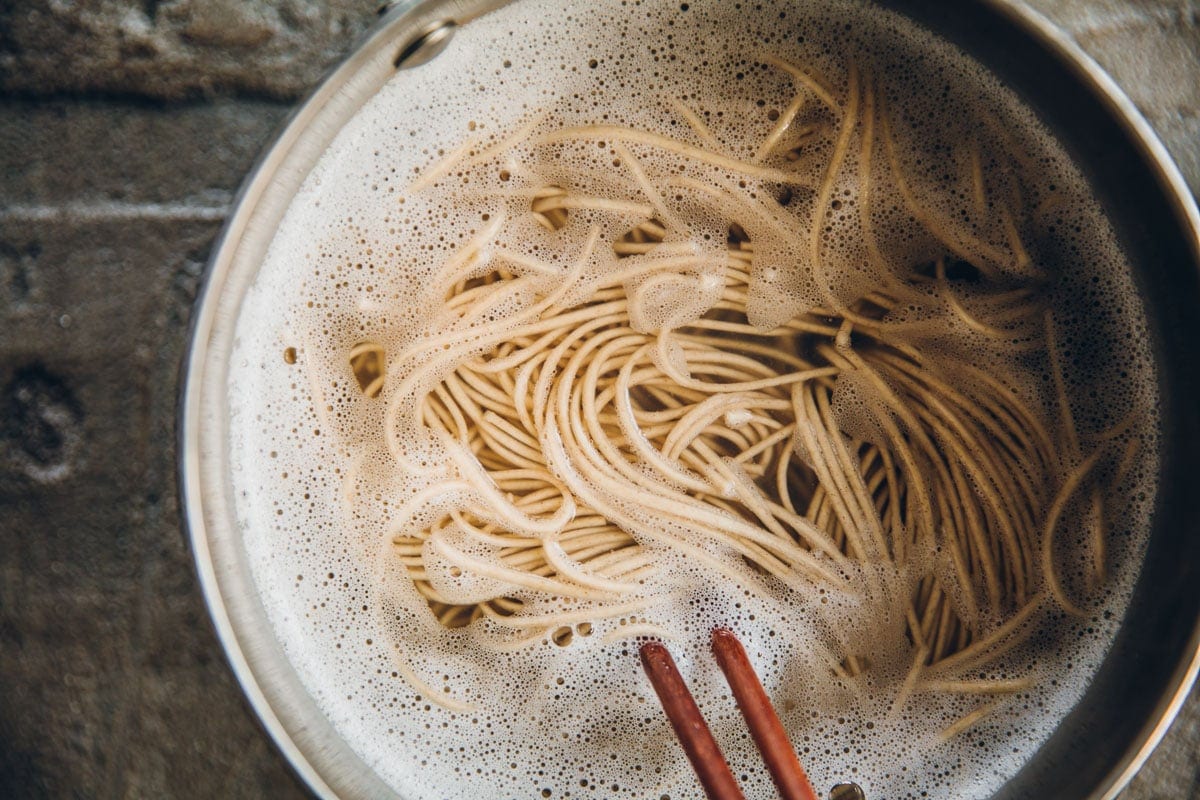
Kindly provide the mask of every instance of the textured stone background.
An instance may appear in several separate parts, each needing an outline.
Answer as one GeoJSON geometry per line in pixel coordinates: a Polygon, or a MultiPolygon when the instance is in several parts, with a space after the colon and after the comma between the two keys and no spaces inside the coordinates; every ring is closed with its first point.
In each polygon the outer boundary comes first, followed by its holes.
{"type": "MultiPolygon", "coordinates": [[[[239,182],[290,106],[374,19],[374,0],[0,0],[0,797],[302,797],[306,794],[256,724],[229,672],[205,614],[179,523],[174,480],[174,401],[185,328],[201,270],[239,182]]],[[[1171,148],[1195,191],[1200,188],[1200,0],[1030,0],[1098,59],[1130,93],[1171,148]]],[[[1184,713],[1122,800],[1200,798],[1200,695],[1194,694],[1184,713]]]]}

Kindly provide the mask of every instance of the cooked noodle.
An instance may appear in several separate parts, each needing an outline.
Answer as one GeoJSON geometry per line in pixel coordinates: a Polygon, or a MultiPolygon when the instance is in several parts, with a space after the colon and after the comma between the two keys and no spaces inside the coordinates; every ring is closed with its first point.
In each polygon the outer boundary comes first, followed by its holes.
{"type": "MultiPolygon", "coordinates": [[[[927,204],[902,157],[880,79],[851,65],[843,91],[795,66],[767,59],[794,79],[795,94],[748,159],[730,154],[696,112],[675,100],[682,138],[613,124],[552,128],[539,116],[489,146],[466,145],[425,171],[411,190],[447,193],[465,206],[500,207],[437,271],[430,294],[440,302],[430,334],[391,354],[367,340],[348,353],[364,393],[385,403],[390,452],[405,471],[433,476],[395,515],[391,551],[439,621],[450,628],[487,624],[481,639],[497,649],[570,644],[577,626],[620,619],[603,641],[670,634],[654,621],[655,596],[642,591],[670,553],[744,587],[826,587],[897,605],[912,645],[911,664],[891,707],[897,715],[913,693],[1012,694],[1030,679],[983,680],[963,674],[1014,648],[1049,599],[1071,614],[1083,613],[1054,549],[1056,523],[1078,494],[1092,502],[1092,573],[1104,575],[1103,505],[1095,467],[1111,456],[1124,476],[1137,442],[1111,449],[1129,427],[1082,437],[1073,418],[1042,274],[1022,236],[1019,191],[998,189],[984,165],[1005,157],[1005,144],[982,128],[958,156],[966,201],[993,226],[966,223],[927,204]],[[857,226],[869,277],[851,297],[832,269],[830,232],[848,181],[857,181],[857,226]],[[936,253],[917,262],[890,251],[872,213],[883,186],[892,187],[936,253]],[[530,164],[563,148],[596,148],[611,151],[614,169],[541,183],[530,164]],[[560,253],[542,258],[511,245],[530,222],[561,239],[560,253]],[[960,336],[996,353],[993,364],[978,365],[951,346],[960,336]],[[1048,405],[1032,387],[1038,358],[1046,359],[1055,396],[1048,405]],[[458,186],[461,176],[495,174],[512,187],[492,191],[458,186]],[[675,160],[674,170],[648,168],[647,153],[675,160]],[[711,241],[712,218],[719,217],[726,242],[711,241]]],[[[830,669],[847,681],[871,669],[870,659],[830,644],[830,669]]],[[[946,735],[967,729],[995,705],[991,701],[953,725],[946,735]]]]}

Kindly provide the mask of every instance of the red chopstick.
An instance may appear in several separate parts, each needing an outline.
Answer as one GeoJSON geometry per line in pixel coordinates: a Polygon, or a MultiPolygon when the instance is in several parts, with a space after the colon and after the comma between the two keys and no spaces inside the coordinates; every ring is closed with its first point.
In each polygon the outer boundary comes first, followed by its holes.
{"type": "Polygon", "coordinates": [[[743,795],[704,719],[666,647],[661,642],[647,642],[641,646],[640,653],[643,667],[694,770],[709,800],[746,800],[743,795]]]}
{"type": "Polygon", "coordinates": [[[741,643],[729,629],[717,628],[712,631],[712,648],[717,661],[733,692],[737,704],[783,800],[819,800],[791,745],[786,732],[757,676],[741,643]]]}

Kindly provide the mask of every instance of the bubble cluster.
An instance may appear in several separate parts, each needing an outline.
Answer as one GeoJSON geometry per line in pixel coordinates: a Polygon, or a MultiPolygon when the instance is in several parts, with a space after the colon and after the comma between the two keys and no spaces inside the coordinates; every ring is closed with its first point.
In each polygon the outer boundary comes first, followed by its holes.
{"type": "MultiPolygon", "coordinates": [[[[349,745],[403,797],[689,798],[701,795],[636,660],[638,637],[663,634],[748,797],[773,796],[773,788],[706,646],[712,626],[737,630],[818,788],[853,779],[873,798],[986,797],[1017,771],[1081,695],[1121,620],[1148,530],[1156,459],[1155,379],[1141,306],[1115,236],[1068,155],[1020,102],[967,56],[892,13],[850,2],[679,3],[662,0],[515,3],[464,26],[437,60],[394,77],[343,129],[296,196],[240,312],[230,383],[232,485],[257,584],[276,633],[303,682],[349,745]],[[427,486],[413,475],[444,463],[446,452],[386,417],[389,394],[406,379],[404,354],[439,340],[464,358],[488,350],[487,337],[515,320],[575,264],[590,232],[608,247],[678,246],[723,260],[730,241],[752,241],[756,270],[749,288],[749,322],[767,328],[818,307],[848,306],[890,282],[901,266],[937,263],[889,315],[928,351],[1029,378],[1005,388],[1059,420],[1055,384],[1061,375],[1077,440],[1117,453],[1102,464],[1100,480],[1121,479],[1100,510],[1109,524],[1107,574],[1097,587],[1089,569],[1088,502],[1071,503],[1056,536],[1065,591],[1089,599],[1078,618],[1046,605],[1027,620],[1036,633],[1004,657],[952,680],[1013,684],[991,715],[947,740],[946,728],[992,700],[954,686],[925,687],[896,704],[911,665],[902,609],[885,600],[912,594],[912,573],[867,563],[853,579],[878,588],[858,596],[821,587],[771,592],[715,577],[705,562],[664,551],[658,569],[684,590],[603,621],[562,605],[563,623],[524,649],[486,646],[473,630],[439,626],[390,550],[402,513],[427,486]],[[429,290],[449,268],[478,279],[497,249],[552,273],[527,295],[498,296],[472,320],[442,316],[429,290]],[[1062,363],[1029,346],[1043,335],[1005,311],[1032,294],[1046,302],[1062,363]],[[834,674],[832,652],[871,652],[872,663],[852,680],[834,674]],[[630,188],[634,167],[671,180],[657,199],[630,188]],[[621,207],[564,206],[584,188],[621,207]],[[725,158],[706,161],[658,146],[663,138],[725,158]],[[840,125],[850,103],[872,124],[840,125]],[[615,137],[618,128],[648,132],[642,140],[615,137]],[[732,217],[758,221],[731,231],[732,217]]],[[[713,304],[711,275],[699,273],[627,289],[642,298],[630,321],[647,332],[693,319],[713,304]]],[[[870,442],[883,435],[872,385],[852,377],[837,385],[832,411],[844,433],[870,442]]],[[[431,554],[429,580],[460,603],[493,596],[505,588],[494,579],[463,575],[431,554]]],[[[561,306],[583,302],[597,267],[589,262],[561,306]]]]}

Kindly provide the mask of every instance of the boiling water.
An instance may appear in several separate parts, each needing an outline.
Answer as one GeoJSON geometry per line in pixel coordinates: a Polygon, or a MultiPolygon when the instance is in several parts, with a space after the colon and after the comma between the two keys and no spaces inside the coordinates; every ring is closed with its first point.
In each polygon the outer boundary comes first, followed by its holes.
{"type": "MultiPolygon", "coordinates": [[[[1155,383],[1139,300],[1112,231],[1067,156],[1011,94],[968,57],[895,15],[846,3],[625,2],[521,2],[468,24],[433,63],[397,75],[346,125],[294,199],[240,313],[230,376],[231,462],[239,519],[259,590],[279,639],[302,680],[348,744],[405,798],[532,797],[701,797],[637,661],[635,641],[603,641],[610,630],[649,619],[672,632],[670,647],[748,796],[775,796],[706,644],[713,625],[731,625],[743,640],[818,788],[852,778],[873,798],[986,798],[1019,769],[1081,695],[1120,621],[1137,569],[1153,497],[1155,383]],[[429,331],[428,283],[447,257],[508,207],[451,202],[438,190],[409,193],[410,183],[440,157],[473,140],[476,151],[534,120],[543,132],[563,125],[624,124],[687,141],[691,135],[673,99],[699,113],[730,156],[748,161],[796,90],[787,75],[760,63],[767,54],[796,63],[844,93],[851,62],[874,69],[902,151],[927,202],[955,215],[964,183],[954,148],[987,116],[991,140],[1010,142],[1023,182],[1039,176],[1023,203],[1049,209],[1029,231],[1035,262],[1047,271],[1079,429],[1099,433],[1135,412],[1142,454],[1122,486],[1109,492],[1109,576],[1078,619],[1049,610],[1032,642],[968,679],[1033,677],[1035,682],[965,733],[943,743],[938,732],[982,703],[979,697],[921,692],[890,716],[890,706],[911,657],[889,612],[826,590],[758,594],[717,579],[684,558],[663,563],[678,591],[663,592],[654,608],[604,623],[562,648],[549,641],[512,653],[481,649],[470,631],[441,629],[387,552],[398,510],[415,486],[383,446],[383,398],[364,398],[346,360],[351,345],[368,338],[394,352],[429,331]],[[867,674],[850,683],[834,680],[819,656],[831,636],[851,651],[879,653],[867,674]],[[403,675],[411,673],[445,699],[473,710],[450,711],[419,693],[403,675]]],[[[848,301],[871,287],[853,218],[834,216],[825,240],[831,284],[848,301]]],[[[511,165],[522,179],[561,184],[573,174],[602,175],[613,152],[600,146],[556,148],[552,161],[511,165]]],[[[891,252],[919,260],[924,246],[900,208],[896,185],[879,184],[880,235],[891,252]]],[[[777,285],[761,279],[751,314],[772,321],[821,301],[811,286],[785,277],[777,285]]],[[[531,226],[505,246],[554,261],[554,235],[531,226]]],[[[996,356],[970,337],[946,344],[985,366],[996,356]]],[[[638,150],[647,171],[677,169],[676,159],[638,150]]],[[[1086,537],[1079,520],[1066,520],[1058,534],[1068,548],[1086,537]]],[[[1051,396],[1046,370],[1033,369],[1030,397],[1051,396]]],[[[512,184],[496,171],[481,183],[455,190],[497,190],[512,184]]],[[[827,144],[799,157],[795,169],[830,158],[827,144]]],[[[836,186],[852,203],[855,186],[836,186]]],[[[992,186],[1016,184],[997,173],[992,186]]]]}

